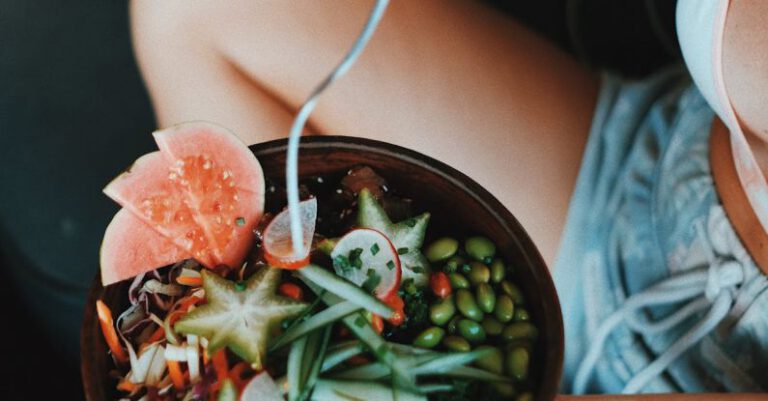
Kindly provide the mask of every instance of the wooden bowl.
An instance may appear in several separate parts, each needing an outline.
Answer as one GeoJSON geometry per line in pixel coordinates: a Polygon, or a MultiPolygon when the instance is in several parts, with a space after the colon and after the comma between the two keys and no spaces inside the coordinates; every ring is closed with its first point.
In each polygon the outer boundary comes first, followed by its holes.
{"type": "MultiPolygon", "coordinates": [[[[473,180],[453,168],[417,152],[382,142],[352,137],[334,136],[303,137],[300,153],[300,176],[322,175],[342,171],[361,164],[370,166],[388,181],[389,185],[401,194],[413,199],[415,204],[432,213],[431,224],[460,228],[467,234],[482,234],[494,240],[505,260],[515,267],[518,282],[523,290],[532,319],[541,332],[535,347],[531,374],[537,389],[535,399],[540,401],[553,400],[558,390],[562,371],[564,344],[563,324],[558,298],[549,272],[537,249],[521,225],[501,203],[473,180]]],[[[127,305],[127,282],[103,288],[97,276],[90,291],[85,310],[81,336],[81,368],[84,389],[87,401],[110,401],[116,399],[115,380],[108,377],[111,363],[99,326],[94,306],[97,299],[101,299],[114,310],[123,310],[127,305]]],[[[283,177],[287,142],[283,139],[255,145],[250,147],[261,163],[265,177],[283,177]]]]}

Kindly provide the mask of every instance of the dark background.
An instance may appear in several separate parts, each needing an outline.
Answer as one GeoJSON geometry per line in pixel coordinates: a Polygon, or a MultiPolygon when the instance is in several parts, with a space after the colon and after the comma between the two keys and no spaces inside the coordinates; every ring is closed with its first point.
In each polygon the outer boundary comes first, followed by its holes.
{"type": "MultiPolygon", "coordinates": [[[[0,0],[0,227],[0,340],[0,399],[82,399],[79,374],[79,328],[85,295],[98,266],[98,249],[103,231],[117,208],[101,192],[102,186],[140,155],[154,149],[149,133],[154,129],[153,115],[131,53],[126,2],[109,0],[76,1],[68,0],[0,0]]],[[[679,53],[674,32],[674,0],[559,0],[515,1],[491,1],[495,7],[514,16],[593,67],[615,70],[631,76],[642,76],[665,64],[676,61],[679,53]]]]}

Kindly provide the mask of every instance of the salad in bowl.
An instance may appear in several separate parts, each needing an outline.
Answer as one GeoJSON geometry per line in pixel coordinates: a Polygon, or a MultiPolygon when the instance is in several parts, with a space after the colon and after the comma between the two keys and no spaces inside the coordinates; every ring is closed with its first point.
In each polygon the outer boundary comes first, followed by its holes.
{"type": "Polygon", "coordinates": [[[222,400],[512,400],[551,399],[556,391],[562,360],[562,324],[554,288],[540,256],[515,219],[488,193],[459,172],[419,154],[392,145],[349,137],[310,137],[303,143],[299,191],[300,244],[292,241],[285,182],[280,172],[285,162],[285,140],[248,148],[227,130],[209,123],[188,123],[154,133],[160,151],[143,156],[105,188],[105,193],[122,206],[105,232],[101,253],[101,274],[92,291],[83,331],[83,378],[89,400],[222,400]]]}

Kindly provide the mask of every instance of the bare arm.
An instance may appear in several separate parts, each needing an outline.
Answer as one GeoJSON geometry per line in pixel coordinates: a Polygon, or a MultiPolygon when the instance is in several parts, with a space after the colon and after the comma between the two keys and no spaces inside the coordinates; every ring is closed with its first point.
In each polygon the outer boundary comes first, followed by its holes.
{"type": "MultiPolygon", "coordinates": [[[[310,122],[317,132],[370,137],[413,148],[450,164],[479,181],[503,202],[523,223],[549,263],[553,261],[585,143],[596,96],[596,79],[564,54],[513,21],[471,0],[393,1],[379,29],[355,68],[323,97],[310,122]]],[[[248,143],[286,136],[292,113],[320,79],[336,64],[360,30],[372,5],[372,1],[243,1],[132,0],[134,38],[139,58],[161,126],[188,119],[209,119],[234,128],[248,143]]]]}

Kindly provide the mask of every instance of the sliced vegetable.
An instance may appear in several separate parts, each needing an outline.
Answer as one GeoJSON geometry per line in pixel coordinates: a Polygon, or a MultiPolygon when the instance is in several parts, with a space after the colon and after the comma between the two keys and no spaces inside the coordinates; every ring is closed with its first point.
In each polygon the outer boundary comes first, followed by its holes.
{"type": "Polygon", "coordinates": [[[399,391],[396,397],[393,392],[393,388],[374,381],[367,381],[335,380],[319,379],[312,394],[311,400],[316,401],[358,401],[365,400],[388,401],[427,401],[426,396],[412,392],[403,391],[399,391]]]}
{"type": "Polygon", "coordinates": [[[179,362],[174,360],[166,359],[167,367],[175,389],[181,391],[184,387],[184,379],[179,362]]]}
{"type": "Polygon", "coordinates": [[[314,265],[310,265],[298,271],[299,277],[305,278],[315,285],[324,289],[352,303],[359,305],[364,309],[387,318],[391,317],[393,312],[390,308],[380,301],[373,297],[357,286],[323,268],[314,265]]]}
{"type": "Polygon", "coordinates": [[[445,298],[451,295],[452,291],[452,287],[447,275],[443,271],[438,271],[431,274],[430,279],[430,286],[434,294],[440,298],[445,298]]]}
{"type": "Polygon", "coordinates": [[[321,372],[325,372],[333,368],[342,362],[352,357],[361,353],[365,350],[364,346],[356,340],[339,343],[330,346],[325,357],[321,368],[321,372]]]}
{"type": "Polygon", "coordinates": [[[298,301],[303,301],[304,297],[302,288],[295,284],[290,282],[286,282],[279,285],[278,292],[279,294],[298,301]]]}
{"type": "Polygon", "coordinates": [[[182,333],[201,335],[209,340],[208,351],[212,353],[225,346],[249,362],[256,369],[260,369],[271,329],[286,319],[302,312],[307,304],[274,294],[279,280],[280,270],[266,267],[254,273],[247,282],[240,285],[222,278],[210,271],[202,271],[203,287],[206,293],[207,303],[198,307],[179,320],[174,326],[175,330],[182,333]]]}
{"type": "Polygon", "coordinates": [[[263,237],[263,246],[265,259],[271,266],[287,269],[299,269],[309,263],[309,254],[314,233],[317,216],[317,198],[312,198],[299,203],[303,243],[303,249],[294,249],[291,239],[290,228],[290,217],[287,208],[278,214],[265,229],[263,237]]]}
{"type": "Polygon", "coordinates": [[[231,379],[225,379],[222,384],[218,394],[217,401],[237,401],[237,389],[231,379]]]}
{"type": "Polygon", "coordinates": [[[327,348],[331,333],[331,327],[327,326],[312,333],[309,339],[307,348],[304,356],[302,378],[302,386],[303,390],[300,399],[307,399],[309,394],[312,392],[317,380],[327,348]]]}
{"type": "Polygon", "coordinates": [[[212,359],[212,363],[217,379],[216,386],[223,386],[226,379],[227,381],[228,372],[229,368],[225,349],[221,349],[214,353],[212,359]]]}
{"type": "Polygon", "coordinates": [[[428,261],[421,251],[428,222],[430,217],[429,212],[398,223],[393,223],[389,218],[383,208],[368,189],[361,189],[358,198],[358,226],[377,230],[386,236],[396,248],[400,258],[402,269],[402,280],[412,278],[415,284],[422,286],[427,285],[430,270],[428,261]]]}
{"type": "Polygon", "coordinates": [[[144,384],[156,352],[158,348],[158,344],[151,344],[141,350],[138,356],[135,353],[132,347],[129,348],[131,370],[127,377],[130,381],[136,384],[144,384]]]}
{"type": "Polygon", "coordinates": [[[288,401],[297,401],[303,389],[302,384],[302,366],[303,358],[306,348],[308,339],[305,335],[293,342],[288,357],[287,369],[288,389],[288,401]]]}
{"type": "Polygon", "coordinates": [[[400,285],[401,273],[400,259],[394,246],[386,236],[380,232],[372,229],[354,229],[345,235],[338,241],[331,254],[335,271],[339,275],[371,292],[380,299],[385,299],[397,293],[400,285]]]}
{"type": "MultiPolygon", "coordinates": [[[[391,350],[391,346],[378,335],[361,312],[357,312],[342,319],[347,328],[355,334],[358,338],[374,355],[377,359],[392,369],[393,376],[398,378],[403,385],[408,390],[415,390],[416,386],[415,381],[415,376],[407,372],[397,360],[395,353],[391,350]]],[[[328,305],[334,305],[343,301],[340,297],[328,291],[325,291],[306,276],[301,274],[308,271],[313,271],[314,266],[310,266],[298,272],[300,278],[328,305]]],[[[344,280],[340,280],[344,283],[359,291],[359,288],[349,284],[344,280]]],[[[337,279],[333,274],[327,273],[337,279]]],[[[368,298],[374,299],[366,294],[368,298]]]]}
{"type": "Polygon", "coordinates": [[[116,360],[121,363],[127,362],[128,358],[124,350],[120,344],[119,338],[115,330],[112,314],[110,310],[103,301],[97,300],[96,304],[97,312],[102,332],[109,348],[116,360]]]}
{"type": "Polygon", "coordinates": [[[151,364],[146,377],[146,384],[152,386],[156,386],[161,380],[165,372],[166,368],[166,363],[164,355],[164,348],[160,345],[154,354],[151,364]]]}
{"type": "Polygon", "coordinates": [[[282,394],[277,386],[268,373],[264,372],[253,377],[243,389],[240,397],[240,401],[284,401],[282,394]]]}
{"type": "Polygon", "coordinates": [[[347,316],[361,309],[361,307],[348,301],[345,301],[334,305],[314,315],[308,319],[288,329],[270,346],[269,351],[274,350],[290,343],[298,338],[308,334],[317,329],[331,324],[346,316],[347,316]]]}

